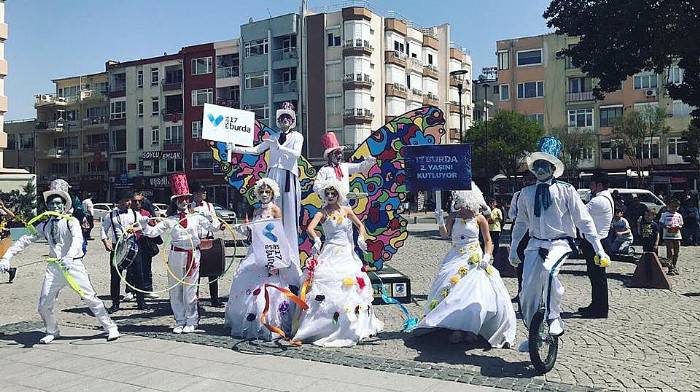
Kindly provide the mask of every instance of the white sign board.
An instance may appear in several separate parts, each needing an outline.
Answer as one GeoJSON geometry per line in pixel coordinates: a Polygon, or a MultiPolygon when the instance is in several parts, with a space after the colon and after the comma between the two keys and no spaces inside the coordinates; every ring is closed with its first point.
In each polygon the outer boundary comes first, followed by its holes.
{"type": "Polygon", "coordinates": [[[255,123],[255,116],[253,112],[205,103],[202,122],[202,138],[209,140],[228,143],[249,147],[253,146],[253,134],[255,123]]]}

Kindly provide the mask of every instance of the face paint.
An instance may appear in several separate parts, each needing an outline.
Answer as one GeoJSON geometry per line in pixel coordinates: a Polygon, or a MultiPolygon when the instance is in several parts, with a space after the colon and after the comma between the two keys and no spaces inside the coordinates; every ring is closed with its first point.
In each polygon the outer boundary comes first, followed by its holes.
{"type": "Polygon", "coordinates": [[[177,207],[179,212],[185,211],[187,208],[190,200],[189,197],[179,197],[177,200],[177,207]]]}
{"type": "Polygon", "coordinates": [[[257,193],[258,199],[262,204],[268,204],[272,202],[273,196],[273,192],[271,188],[267,186],[261,186],[258,191],[257,193]]]}
{"type": "Polygon", "coordinates": [[[553,166],[550,162],[541,159],[534,162],[532,171],[536,177],[540,181],[545,181],[549,179],[553,176],[553,166]]]}
{"type": "Polygon", "coordinates": [[[48,200],[47,205],[47,209],[50,211],[62,213],[64,212],[65,203],[63,199],[59,196],[55,196],[48,200]]]}
{"type": "Polygon", "coordinates": [[[343,160],[343,155],[342,150],[338,149],[333,151],[329,154],[329,159],[331,163],[335,165],[341,163],[343,160]]]}
{"type": "Polygon", "coordinates": [[[293,121],[292,117],[288,114],[282,114],[278,119],[278,125],[285,133],[288,132],[291,127],[292,127],[293,121]]]}
{"type": "Polygon", "coordinates": [[[336,204],[338,200],[338,192],[333,188],[329,188],[325,190],[325,198],[327,203],[330,204],[336,204]]]}

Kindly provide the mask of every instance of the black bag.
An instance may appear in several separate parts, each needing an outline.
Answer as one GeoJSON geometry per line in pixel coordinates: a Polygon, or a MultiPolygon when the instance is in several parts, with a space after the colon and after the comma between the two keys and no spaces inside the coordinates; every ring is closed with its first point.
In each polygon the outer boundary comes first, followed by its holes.
{"type": "MultiPolygon", "coordinates": [[[[149,254],[152,257],[158,254],[159,253],[159,249],[158,245],[154,237],[154,239],[148,238],[144,238],[143,240],[143,244],[145,249],[149,254]]],[[[162,244],[162,239],[160,240],[161,244],[162,244]]]]}
{"type": "Polygon", "coordinates": [[[199,275],[209,277],[218,277],[224,274],[225,268],[225,248],[222,239],[218,238],[216,239],[202,239],[200,243],[200,254],[201,252],[200,262],[199,275]]]}

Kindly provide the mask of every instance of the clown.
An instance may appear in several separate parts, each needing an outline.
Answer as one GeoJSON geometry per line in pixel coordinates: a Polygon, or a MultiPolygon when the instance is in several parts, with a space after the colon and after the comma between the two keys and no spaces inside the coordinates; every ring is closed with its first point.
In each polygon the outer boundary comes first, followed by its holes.
{"type": "MultiPolygon", "coordinates": [[[[560,140],[550,136],[544,136],[538,143],[539,151],[530,154],[526,160],[529,169],[537,179],[537,183],[523,188],[517,202],[517,215],[513,229],[509,259],[515,267],[521,262],[517,252],[518,244],[528,230],[530,239],[524,253],[523,283],[519,298],[523,320],[528,328],[533,317],[544,303],[546,320],[548,320],[550,334],[558,336],[564,333],[564,325],[560,315],[562,297],[565,291],[558,277],[559,272],[565,260],[575,250],[573,241],[577,228],[591,244],[597,255],[596,259],[598,264],[604,268],[610,261],[602,246],[592,218],[582,201],[576,189],[569,184],[555,180],[564,173],[564,166],[559,157],[562,147],[560,140]]],[[[523,352],[528,352],[528,342],[524,341],[518,349],[523,352]]]]}
{"type": "Polygon", "coordinates": [[[343,206],[348,184],[333,177],[329,180],[315,183],[316,191],[325,203],[323,209],[316,214],[308,226],[307,231],[314,242],[314,253],[320,253],[317,258],[311,258],[306,261],[311,278],[311,288],[306,297],[310,308],[302,314],[295,340],[307,341],[319,346],[332,347],[344,347],[351,346],[368,337],[375,335],[382,330],[383,324],[375,315],[371,304],[373,300],[373,290],[369,277],[362,269],[362,262],[354,251],[353,236],[353,224],[359,229],[358,245],[362,250],[366,250],[364,226],[349,206],[343,206]],[[325,236],[324,245],[315,229],[320,222],[325,236]]]}
{"type": "Polygon", "coordinates": [[[90,282],[88,274],[82,262],[84,255],[82,248],[83,244],[82,228],[78,220],[70,215],[71,205],[71,198],[68,192],[68,185],[63,179],[53,180],[50,185],[50,189],[43,194],[47,210],[60,215],[52,218],[37,225],[35,233],[23,236],[12,245],[0,260],[0,271],[7,271],[9,267],[9,261],[31,243],[41,239],[46,239],[49,246],[49,262],[46,268],[44,280],[39,300],[38,311],[44,323],[46,330],[46,334],[39,343],[47,344],[52,342],[59,334],[58,324],[53,312],[54,305],[60,291],[67,285],[76,291],[87,305],[108,334],[107,341],[117,340],[120,336],[116,325],[110,318],[103,303],[97,296],[90,282]]]}
{"type": "Polygon", "coordinates": [[[490,237],[487,219],[478,213],[485,203],[482,193],[476,184],[472,184],[472,189],[453,192],[453,212],[446,217],[441,210],[435,211],[440,233],[443,238],[451,237],[453,246],[444,259],[432,286],[425,309],[425,316],[418,325],[415,334],[421,334],[435,328],[444,328],[452,331],[449,340],[456,343],[464,338],[475,341],[477,335],[482,337],[493,347],[511,347],[515,341],[516,323],[516,316],[507,290],[498,272],[491,264],[494,246],[490,237]],[[484,252],[478,243],[480,232],[484,240],[484,252]]]}
{"type": "Polygon", "coordinates": [[[339,144],[334,132],[326,132],[321,139],[321,144],[324,149],[324,157],[327,161],[326,165],[319,169],[315,180],[314,191],[318,192],[320,185],[332,179],[334,179],[344,184],[346,188],[349,188],[350,176],[356,173],[365,172],[376,163],[376,158],[370,157],[359,163],[349,163],[343,162],[343,155],[344,147],[339,144]]]}
{"type": "Polygon", "coordinates": [[[269,149],[270,153],[267,177],[277,183],[281,191],[277,194],[274,202],[281,210],[282,220],[288,242],[294,247],[298,247],[298,230],[301,207],[301,190],[299,182],[299,172],[297,161],[301,154],[304,138],[301,133],[294,130],[296,123],[296,116],[293,105],[286,101],[276,112],[276,122],[281,131],[278,136],[273,136],[254,147],[229,146],[229,150],[233,153],[260,155],[269,149]]]}
{"type": "Polygon", "coordinates": [[[225,312],[225,325],[230,327],[231,335],[236,337],[269,340],[284,337],[291,333],[293,317],[296,311],[294,303],[290,298],[298,293],[302,275],[299,265],[298,250],[295,244],[288,243],[285,237],[276,235],[277,229],[282,234],[282,210],[272,202],[278,198],[280,191],[276,182],[268,178],[262,178],[255,183],[254,193],[261,207],[255,209],[252,223],[243,225],[235,225],[240,234],[251,235],[252,239],[247,256],[243,259],[234,275],[225,312]],[[279,246],[279,254],[268,247],[272,243],[262,243],[267,237],[279,246]],[[270,254],[279,256],[274,262],[270,262],[270,254]],[[275,333],[268,327],[274,325],[275,333]],[[275,288],[267,288],[270,284],[275,288]]]}
{"type": "Polygon", "coordinates": [[[168,258],[168,266],[170,270],[168,280],[170,301],[176,324],[172,332],[177,334],[194,332],[199,320],[197,301],[197,284],[199,279],[200,243],[200,235],[201,231],[215,232],[223,229],[212,217],[194,213],[191,209],[190,199],[191,195],[185,174],[171,174],[170,181],[172,194],[170,205],[166,213],[168,217],[153,227],[148,224],[149,217],[139,217],[139,227],[146,236],[153,238],[167,233],[171,234],[171,246],[168,258]]]}

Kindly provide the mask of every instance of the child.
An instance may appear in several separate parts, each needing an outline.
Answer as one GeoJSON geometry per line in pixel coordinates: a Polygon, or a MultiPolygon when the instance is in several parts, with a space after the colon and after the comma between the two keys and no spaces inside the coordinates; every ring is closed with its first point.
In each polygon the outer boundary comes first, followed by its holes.
{"type": "Polygon", "coordinates": [[[663,229],[663,238],[667,248],[667,257],[670,263],[668,274],[670,276],[674,276],[679,274],[677,267],[677,262],[679,254],[680,244],[682,239],[681,230],[683,226],[683,217],[677,212],[680,204],[679,201],[674,199],[668,204],[668,211],[663,213],[660,218],[659,223],[663,229]]]}
{"type": "Polygon", "coordinates": [[[613,235],[611,246],[611,253],[626,253],[633,240],[630,224],[623,216],[623,209],[616,208],[612,223],[613,235]]]}
{"type": "Polygon", "coordinates": [[[659,231],[658,223],[654,221],[655,215],[653,211],[647,208],[642,217],[639,218],[637,231],[640,235],[641,244],[644,252],[652,252],[658,255],[659,231]]]}

